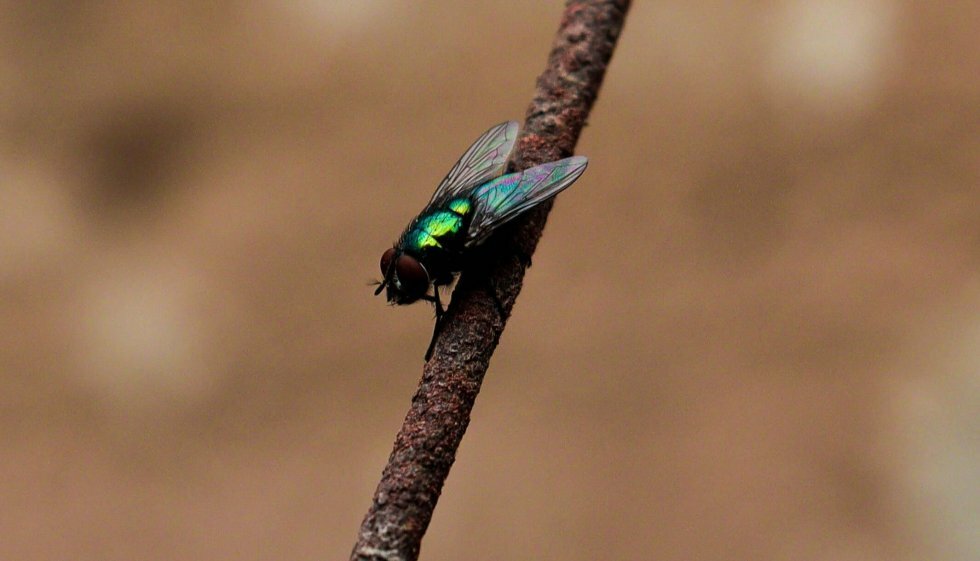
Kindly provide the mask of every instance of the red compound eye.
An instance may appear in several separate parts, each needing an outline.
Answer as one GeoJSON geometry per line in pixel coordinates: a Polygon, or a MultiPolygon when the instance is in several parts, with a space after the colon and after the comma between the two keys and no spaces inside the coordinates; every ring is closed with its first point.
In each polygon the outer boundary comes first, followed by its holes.
{"type": "Polygon", "coordinates": [[[421,263],[413,257],[403,254],[396,259],[395,264],[395,270],[401,290],[405,297],[415,300],[424,296],[428,289],[430,282],[427,272],[421,263]]]}
{"type": "Polygon", "coordinates": [[[396,252],[395,248],[388,248],[384,253],[381,258],[380,265],[382,275],[387,275],[389,268],[394,257],[396,252]]]}

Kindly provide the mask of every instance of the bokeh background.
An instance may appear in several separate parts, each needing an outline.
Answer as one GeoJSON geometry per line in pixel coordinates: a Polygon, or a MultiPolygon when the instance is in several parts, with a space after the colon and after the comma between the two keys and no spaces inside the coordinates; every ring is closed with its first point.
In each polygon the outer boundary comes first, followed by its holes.
{"type": "MultiPolygon", "coordinates": [[[[587,175],[560,197],[494,361],[423,548],[423,559],[974,560],[980,556],[980,117],[980,3],[886,0],[729,2],[637,1],[578,150],[592,159],[587,175]]],[[[0,39],[0,559],[345,559],[421,372],[433,312],[423,305],[393,310],[371,294],[378,259],[473,138],[494,123],[523,116],[562,9],[559,2],[225,1],[212,2],[2,2],[0,39]]]]}

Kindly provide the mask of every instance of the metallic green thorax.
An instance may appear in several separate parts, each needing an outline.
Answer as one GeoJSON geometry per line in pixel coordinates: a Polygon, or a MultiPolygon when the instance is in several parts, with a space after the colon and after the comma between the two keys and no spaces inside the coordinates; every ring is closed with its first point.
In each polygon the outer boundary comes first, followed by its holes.
{"type": "Polygon", "coordinates": [[[463,196],[449,201],[444,205],[418,217],[409,227],[405,233],[403,239],[404,246],[407,252],[421,257],[426,256],[439,256],[448,258],[448,253],[454,253],[460,250],[473,209],[473,203],[463,196]]]}

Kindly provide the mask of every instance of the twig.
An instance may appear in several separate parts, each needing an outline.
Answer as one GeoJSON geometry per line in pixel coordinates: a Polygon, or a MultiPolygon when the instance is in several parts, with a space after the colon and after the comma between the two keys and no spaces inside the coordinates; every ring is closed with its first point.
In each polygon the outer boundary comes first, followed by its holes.
{"type": "MultiPolygon", "coordinates": [[[[422,378],[362,526],[350,559],[365,561],[417,560],[420,544],[470,418],[470,414],[490,360],[522,284],[523,275],[541,235],[551,206],[550,201],[528,212],[510,232],[497,234],[498,247],[511,248],[511,252],[498,252],[486,270],[464,272],[453,295],[432,359],[425,365],[422,378]]],[[[569,0],[567,5],[544,72],[538,79],[535,95],[527,112],[525,124],[510,163],[510,170],[523,169],[571,155],[597,94],[629,8],[630,0],[569,0]]]]}

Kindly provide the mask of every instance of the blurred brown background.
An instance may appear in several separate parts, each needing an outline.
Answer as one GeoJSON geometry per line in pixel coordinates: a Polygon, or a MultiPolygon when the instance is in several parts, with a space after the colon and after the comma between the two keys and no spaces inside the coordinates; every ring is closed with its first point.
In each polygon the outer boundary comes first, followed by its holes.
{"type": "MultiPolygon", "coordinates": [[[[882,0],[691,2],[636,2],[579,150],[593,162],[582,180],[560,197],[476,407],[470,428],[423,547],[423,559],[971,560],[980,557],[980,434],[980,3],[882,0]]],[[[492,123],[522,117],[561,13],[560,2],[303,2],[4,2],[0,26],[0,559],[345,559],[416,384],[433,319],[430,307],[390,308],[371,294],[379,258],[467,145],[492,123]]]]}

